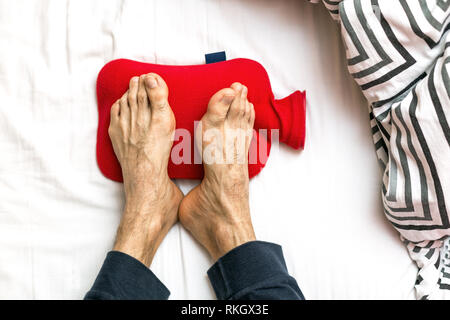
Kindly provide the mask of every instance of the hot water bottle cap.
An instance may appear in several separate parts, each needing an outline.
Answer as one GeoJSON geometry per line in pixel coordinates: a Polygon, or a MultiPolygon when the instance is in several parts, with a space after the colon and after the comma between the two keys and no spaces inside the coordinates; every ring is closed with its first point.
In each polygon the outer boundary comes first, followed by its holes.
{"type": "Polygon", "coordinates": [[[250,150],[249,174],[251,178],[257,175],[265,165],[270,152],[273,130],[279,130],[279,141],[284,143],[295,149],[303,149],[305,141],[305,129],[306,97],[305,92],[297,91],[282,100],[275,100],[272,91],[268,75],[264,67],[255,61],[246,59],[239,59],[203,65],[187,66],[169,66],[152,64],[120,59],[108,63],[100,72],[97,83],[97,91],[99,118],[99,122],[97,138],[97,160],[101,171],[108,178],[119,182],[123,182],[121,167],[115,155],[108,133],[110,121],[110,108],[128,89],[130,78],[149,73],[159,74],[166,82],[169,88],[169,102],[174,112],[178,129],[184,129],[190,133],[189,141],[175,141],[174,148],[180,143],[187,144],[190,150],[190,161],[177,162],[169,161],[168,170],[170,178],[189,179],[201,179],[203,175],[203,165],[196,160],[194,138],[195,122],[201,120],[207,109],[209,101],[213,95],[221,89],[229,87],[235,82],[239,82],[248,87],[248,100],[254,104],[256,117],[254,138],[250,150]]]}

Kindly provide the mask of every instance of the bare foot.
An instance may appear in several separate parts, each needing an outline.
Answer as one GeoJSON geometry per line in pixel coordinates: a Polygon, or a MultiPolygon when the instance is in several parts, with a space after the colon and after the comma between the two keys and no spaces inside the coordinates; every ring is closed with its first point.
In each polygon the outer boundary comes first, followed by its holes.
{"type": "Polygon", "coordinates": [[[183,195],[176,185],[169,178],[167,169],[175,128],[175,117],[168,103],[168,88],[165,82],[159,75],[152,74],[131,78],[129,91],[114,104],[111,110],[111,121],[109,132],[117,157],[121,165],[123,174],[126,199],[126,205],[123,217],[118,232],[114,250],[126,253],[134,257],[149,266],[158,247],[169,230],[177,221],[178,208],[183,195]]]}
{"type": "Polygon", "coordinates": [[[208,251],[215,261],[233,249],[245,243],[256,239],[251,220],[249,205],[248,153],[253,131],[255,116],[254,106],[247,101],[248,88],[236,82],[229,88],[221,90],[213,96],[209,104],[207,112],[201,121],[202,127],[196,131],[196,142],[202,141],[202,146],[205,174],[203,181],[184,198],[180,206],[179,217],[182,224],[208,251]]]}

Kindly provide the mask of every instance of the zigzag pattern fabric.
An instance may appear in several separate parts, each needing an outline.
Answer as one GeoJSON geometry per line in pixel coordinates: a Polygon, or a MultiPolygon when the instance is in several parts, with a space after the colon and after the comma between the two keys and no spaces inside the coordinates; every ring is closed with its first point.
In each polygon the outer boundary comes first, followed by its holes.
{"type": "MultiPolygon", "coordinates": [[[[372,131],[376,151],[383,174],[382,197],[386,217],[400,233],[412,259],[418,264],[419,271],[415,288],[418,299],[450,299],[450,128],[450,32],[450,0],[343,0],[339,1],[323,0],[332,17],[340,23],[343,40],[347,48],[348,69],[368,100],[372,131]]],[[[309,0],[316,3],[320,0],[309,0]]]]}

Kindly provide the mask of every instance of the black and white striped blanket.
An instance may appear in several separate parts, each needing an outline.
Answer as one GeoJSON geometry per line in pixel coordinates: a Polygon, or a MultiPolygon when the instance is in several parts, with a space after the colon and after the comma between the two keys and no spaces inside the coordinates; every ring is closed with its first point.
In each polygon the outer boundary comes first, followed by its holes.
{"type": "MultiPolygon", "coordinates": [[[[417,263],[419,270],[415,290],[419,299],[450,299],[450,77],[450,0],[322,0],[334,19],[340,23],[348,61],[348,68],[369,102],[369,111],[376,152],[383,172],[382,197],[386,217],[400,233],[412,259],[417,263]]],[[[321,0],[309,0],[316,3],[321,0]]]]}

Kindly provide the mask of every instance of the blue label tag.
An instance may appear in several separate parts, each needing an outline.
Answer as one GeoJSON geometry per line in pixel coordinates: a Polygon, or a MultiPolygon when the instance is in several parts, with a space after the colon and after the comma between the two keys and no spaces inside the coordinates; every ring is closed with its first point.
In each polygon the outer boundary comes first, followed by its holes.
{"type": "Polygon", "coordinates": [[[221,51],[223,52],[219,52],[208,54],[205,55],[206,60],[206,64],[210,64],[220,62],[226,61],[226,55],[225,51],[221,51]]]}

